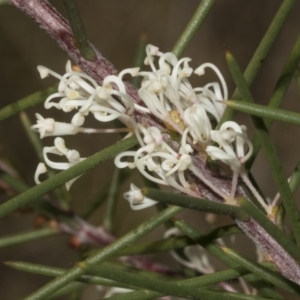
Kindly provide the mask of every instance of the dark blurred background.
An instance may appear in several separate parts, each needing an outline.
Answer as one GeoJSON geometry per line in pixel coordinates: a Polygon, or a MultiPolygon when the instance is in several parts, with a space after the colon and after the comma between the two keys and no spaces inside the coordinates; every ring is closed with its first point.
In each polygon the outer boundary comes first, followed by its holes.
{"type": "MultiPolygon", "coordinates": [[[[132,66],[140,37],[146,33],[148,43],[156,45],[164,52],[170,51],[200,2],[189,0],[77,0],[89,39],[115,66],[118,70],[132,66]]],[[[211,12],[183,55],[192,58],[192,68],[206,62],[211,62],[218,66],[226,80],[231,95],[235,88],[224,57],[225,48],[232,52],[243,70],[247,65],[271,22],[282,1],[276,0],[254,0],[250,1],[232,0],[223,1],[219,0],[215,4],[211,12]]],[[[45,88],[56,81],[52,78],[41,80],[35,66],[42,64],[62,74],[68,57],[50,38],[29,19],[13,7],[0,6],[0,55],[1,59],[0,78],[0,108],[14,102],[38,90],[45,88]]],[[[256,102],[267,104],[286,59],[291,50],[299,32],[300,22],[299,18],[300,3],[298,0],[279,37],[262,67],[251,88],[256,102]]],[[[69,268],[78,258],[77,253],[67,246],[68,237],[51,237],[49,239],[7,249],[0,250],[0,261],[21,260],[69,268]]],[[[0,123],[0,150],[16,164],[29,184],[34,186],[33,177],[38,160],[32,146],[29,142],[21,125],[19,115],[15,116],[0,123]]],[[[48,281],[48,278],[19,272],[0,265],[0,299],[9,300],[20,299],[48,281]]],[[[109,183],[114,164],[110,161],[84,175],[71,189],[72,201],[77,212],[81,212],[90,198],[103,186],[109,183]]],[[[275,122],[271,131],[273,139],[288,177],[292,172],[294,167],[299,158],[299,129],[295,126],[275,122]]],[[[143,212],[132,212],[125,200],[121,200],[117,211],[115,233],[120,236],[155,212],[154,207],[143,212]]],[[[84,158],[115,142],[117,137],[104,135],[95,137],[79,136],[66,138],[68,147],[78,149],[84,158]]],[[[0,221],[0,236],[31,229],[35,213],[23,215],[12,215],[0,221]]],[[[253,168],[253,173],[264,192],[272,198],[277,191],[263,154],[260,154],[253,168]]],[[[293,82],[285,98],[282,108],[299,112],[300,98],[295,82],[293,82]]],[[[69,121],[63,114],[57,114],[54,110],[46,111],[42,104],[26,111],[31,119],[35,123],[34,113],[38,111],[44,116],[49,117],[56,113],[60,120],[69,121]]],[[[200,227],[208,226],[204,221],[204,214],[186,212],[181,216],[192,215],[194,225],[200,227]]],[[[248,125],[250,137],[254,134],[249,118],[237,113],[236,120],[248,125]]],[[[92,287],[85,292],[82,299],[96,299],[95,289],[92,287]]],[[[101,225],[102,213],[100,209],[90,221],[95,225],[101,225]]],[[[50,2],[65,16],[65,11],[61,1],[55,0],[50,2]]],[[[237,244],[239,251],[252,246],[247,240],[243,245],[237,244]]],[[[47,145],[52,145],[53,138],[46,138],[43,142],[47,145]]],[[[227,218],[222,218],[220,225],[232,222],[227,218]]],[[[209,73],[206,80],[216,80],[209,73]]],[[[133,178],[126,182],[126,190],[133,178]]],[[[157,230],[157,236],[161,236],[162,230],[157,230]]],[[[142,185],[140,178],[136,183],[142,185]]],[[[165,260],[159,256],[157,260],[165,260]]]]}

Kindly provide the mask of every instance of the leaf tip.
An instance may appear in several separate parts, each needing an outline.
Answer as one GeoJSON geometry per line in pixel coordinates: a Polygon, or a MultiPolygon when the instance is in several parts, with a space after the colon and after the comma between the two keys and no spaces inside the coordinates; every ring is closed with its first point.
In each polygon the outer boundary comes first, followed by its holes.
{"type": "Polygon", "coordinates": [[[87,268],[87,264],[82,262],[79,262],[75,264],[76,266],[82,269],[86,269],[87,268]]]}
{"type": "Polygon", "coordinates": [[[233,56],[229,50],[225,49],[225,56],[227,61],[232,60],[233,60],[233,56]]]}

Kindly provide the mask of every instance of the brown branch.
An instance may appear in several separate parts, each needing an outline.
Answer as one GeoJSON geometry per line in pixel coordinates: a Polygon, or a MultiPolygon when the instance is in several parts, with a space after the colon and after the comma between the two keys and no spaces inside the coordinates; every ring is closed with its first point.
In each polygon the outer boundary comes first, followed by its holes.
{"type": "MultiPolygon", "coordinates": [[[[118,74],[118,73],[111,63],[103,57],[101,53],[90,43],[96,54],[96,59],[91,62],[82,57],[76,45],[72,31],[67,21],[45,0],[10,0],[11,4],[22,11],[32,19],[54,39],[62,49],[64,49],[73,60],[77,64],[81,67],[84,72],[92,77],[100,84],[107,75],[118,74]]],[[[257,244],[263,249],[279,268],[284,276],[297,283],[300,284],[300,268],[296,261],[260,226],[251,218],[250,220],[245,222],[237,221],[238,226],[257,244]]],[[[207,165],[205,159],[197,154],[193,158],[194,165],[217,187],[224,192],[230,195],[231,183],[230,179],[223,177],[219,174],[210,170],[207,165]]],[[[162,128],[163,124],[147,115],[140,113],[136,113],[134,117],[141,123],[162,128]]],[[[216,201],[222,201],[206,186],[202,182],[197,181],[198,187],[204,197],[216,201]]],[[[135,88],[130,83],[126,82],[127,93],[132,97],[135,102],[142,103],[135,88]]],[[[175,148],[179,146],[171,141],[169,136],[165,134],[164,138],[172,142],[175,148]]],[[[240,187],[239,193],[245,195],[240,187]]]]}

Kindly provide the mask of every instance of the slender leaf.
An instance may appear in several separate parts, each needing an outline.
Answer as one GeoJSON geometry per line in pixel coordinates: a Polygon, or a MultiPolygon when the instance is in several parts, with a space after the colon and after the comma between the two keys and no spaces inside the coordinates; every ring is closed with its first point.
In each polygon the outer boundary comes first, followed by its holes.
{"type": "Polygon", "coordinates": [[[258,276],[256,274],[250,273],[244,276],[243,277],[243,278],[246,282],[254,287],[259,293],[260,294],[266,297],[274,299],[283,300],[285,299],[282,295],[277,292],[273,284],[271,284],[263,280],[258,276]]]}
{"type": "MultiPolygon", "coordinates": [[[[276,84],[274,91],[268,104],[269,107],[278,108],[282,101],[292,80],[294,74],[298,66],[300,58],[300,35],[299,35],[293,48],[286,62],[280,75],[279,79],[276,84]]],[[[253,153],[251,158],[247,162],[247,168],[250,169],[261,147],[257,135],[252,139],[253,149],[253,153]]],[[[273,120],[271,119],[266,119],[265,122],[267,128],[270,128],[273,120]]]]}
{"type": "Polygon", "coordinates": [[[150,188],[143,188],[142,191],[144,195],[150,198],[164,203],[171,204],[187,208],[198,210],[205,212],[209,212],[217,214],[229,215],[235,218],[242,220],[247,220],[248,216],[243,210],[236,206],[215,202],[205,199],[187,196],[180,194],[172,193],[150,188]]]}
{"type": "Polygon", "coordinates": [[[81,291],[84,287],[83,283],[73,282],[69,284],[61,289],[57,291],[51,296],[46,300],[53,300],[59,298],[61,299],[61,297],[68,295],[71,293],[77,293],[81,291]]]}
{"type": "MultiPolygon", "coordinates": [[[[146,34],[142,34],[140,37],[137,48],[133,65],[134,67],[138,67],[141,70],[144,64],[145,54],[145,50],[147,43],[147,38],[146,34]]],[[[131,83],[137,88],[140,86],[141,78],[140,76],[136,76],[131,79],[131,83]]]]}
{"type": "Polygon", "coordinates": [[[0,110],[0,121],[4,120],[28,108],[45,101],[46,98],[57,91],[58,84],[55,84],[44,90],[40,91],[39,91],[24,98],[14,103],[8,105],[1,109],[0,110]]]}
{"type": "MultiPolygon", "coordinates": [[[[5,265],[18,270],[23,271],[30,273],[42,275],[52,277],[57,277],[65,273],[68,270],[61,268],[53,267],[42,265],[25,262],[13,261],[7,261],[9,262],[5,262],[5,265]]],[[[86,275],[82,275],[76,280],[78,281],[89,284],[93,284],[97,285],[122,287],[127,288],[128,286],[129,285],[124,285],[115,281],[110,280],[96,276],[86,275]]]]}
{"type": "MultiPolygon", "coordinates": [[[[134,285],[140,288],[145,288],[152,291],[156,291],[166,295],[173,295],[179,297],[184,297],[190,299],[229,299],[262,299],[261,297],[249,296],[240,294],[221,292],[215,292],[203,289],[199,289],[199,287],[224,281],[225,278],[231,279],[240,275],[239,271],[231,270],[227,270],[204,276],[197,278],[198,284],[185,284],[185,281],[168,281],[160,279],[156,279],[143,275],[137,275],[119,270],[114,268],[93,266],[89,265],[81,264],[79,266],[94,274],[98,275],[127,284],[134,285]],[[207,280],[208,276],[210,280],[207,280]]],[[[191,280],[187,280],[187,282],[195,282],[195,277],[191,280]]]]}
{"type": "Polygon", "coordinates": [[[45,228],[43,229],[35,230],[27,232],[22,232],[17,234],[6,236],[0,238],[0,249],[12,246],[14,246],[30,242],[40,240],[47,237],[52,236],[58,233],[58,230],[54,228],[45,228]]]}
{"type": "Polygon", "coordinates": [[[268,119],[276,120],[280,121],[297,125],[300,125],[300,113],[293,112],[291,111],[287,111],[282,109],[274,108],[267,106],[257,104],[244,102],[233,100],[228,100],[230,101],[225,101],[226,105],[236,110],[238,110],[255,116],[262,117],[268,119]]]}
{"type": "Polygon", "coordinates": [[[191,41],[194,36],[206,17],[213,5],[215,1],[216,0],[201,0],[200,4],[184,30],[171,51],[178,57],[180,57],[183,52],[191,41]]]}
{"type": "Polygon", "coordinates": [[[197,242],[193,240],[186,237],[173,237],[166,239],[152,242],[148,242],[130,246],[119,252],[118,256],[128,255],[145,254],[157,253],[157,252],[173,250],[196,244],[198,242],[203,243],[211,242],[216,239],[241,233],[241,230],[235,225],[229,225],[217,228],[207,231],[203,232],[198,238],[197,242]]]}
{"type": "Polygon", "coordinates": [[[106,207],[105,214],[103,222],[104,227],[110,232],[113,230],[114,218],[117,204],[118,196],[119,189],[120,175],[121,170],[115,167],[113,173],[109,189],[108,198],[106,203],[106,207]]]}
{"type": "Polygon", "coordinates": [[[261,265],[239,254],[233,250],[225,247],[222,247],[223,251],[227,254],[242,266],[265,280],[295,295],[300,296],[300,287],[294,283],[278,274],[269,270],[261,265]]]}
{"type": "MultiPolygon", "coordinates": [[[[262,64],[275,42],[280,32],[281,31],[288,16],[295,4],[296,0],[284,0],[275,15],[268,29],[256,50],[249,63],[244,73],[244,77],[248,85],[250,86],[255,78],[262,64]]],[[[224,122],[228,120],[232,120],[234,115],[234,110],[227,107],[218,125],[219,128],[224,122]]],[[[232,95],[231,99],[239,100],[241,97],[237,88],[232,95]]]]}
{"type": "Polygon", "coordinates": [[[131,137],[107,148],[91,156],[83,161],[64,171],[47,180],[36,186],[30,189],[10,200],[0,206],[0,218],[15,210],[20,207],[32,202],[48,192],[70,180],[80,175],[104,161],[131,147],[135,145],[137,141],[135,137],[131,137]]]}
{"type": "Polygon", "coordinates": [[[80,17],[80,16],[75,0],[63,0],[63,2],[67,11],[68,16],[75,40],[81,54],[85,59],[92,61],[96,59],[96,54],[93,48],[88,41],[86,35],[83,23],[80,17]]]}
{"type": "Polygon", "coordinates": [[[300,92],[300,68],[298,67],[295,73],[295,79],[299,94],[300,92]]]}
{"type": "MultiPolygon", "coordinates": [[[[265,154],[273,175],[276,184],[279,192],[289,221],[297,243],[299,246],[300,242],[300,218],[296,204],[293,195],[289,186],[281,164],[272,141],[265,124],[262,118],[253,116],[251,118],[255,128],[257,136],[265,154]]],[[[231,73],[238,88],[240,92],[242,99],[249,104],[254,103],[251,93],[238,65],[233,56],[229,52],[226,56],[231,73]]]]}
{"type": "Polygon", "coordinates": [[[295,193],[300,183],[300,161],[299,161],[296,166],[292,175],[290,178],[289,183],[290,188],[293,194],[295,193]]]}
{"type": "MultiPolygon", "coordinates": [[[[178,220],[174,222],[174,225],[182,231],[186,235],[193,240],[196,241],[204,248],[214,256],[231,268],[240,268],[241,266],[229,256],[221,250],[219,246],[212,242],[203,242],[201,239],[202,233],[198,231],[194,228],[182,220],[178,220]]],[[[274,297],[274,295],[276,299],[281,299],[280,296],[273,288],[268,286],[259,280],[261,278],[253,277],[246,277],[245,280],[259,291],[259,293],[266,297],[274,297]]],[[[266,265],[270,268],[273,268],[273,265],[266,265]]]]}
{"type": "MultiPolygon", "coordinates": [[[[139,239],[162,224],[167,220],[171,218],[183,209],[179,207],[171,207],[151,218],[111,244],[100,250],[95,254],[86,259],[83,263],[89,264],[93,264],[100,263],[119,252],[126,247],[139,239]]],[[[23,300],[38,300],[45,299],[54,293],[56,290],[61,288],[71,282],[76,280],[86,272],[78,267],[74,267],[44,286],[27,297],[23,300]]]]}

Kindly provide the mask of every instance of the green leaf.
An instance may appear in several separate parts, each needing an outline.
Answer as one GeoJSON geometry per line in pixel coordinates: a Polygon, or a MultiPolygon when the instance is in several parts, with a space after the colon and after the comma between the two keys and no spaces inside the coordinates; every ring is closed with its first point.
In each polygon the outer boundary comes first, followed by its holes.
{"type": "Polygon", "coordinates": [[[57,291],[51,296],[46,300],[51,300],[58,299],[56,298],[62,299],[63,296],[66,296],[70,294],[71,293],[77,292],[77,293],[81,291],[84,287],[83,283],[73,282],[69,284],[61,289],[57,291]]]}
{"type": "MultiPolygon", "coordinates": [[[[232,268],[239,268],[240,273],[244,271],[240,269],[241,266],[223,251],[221,249],[219,246],[212,242],[206,242],[201,239],[203,234],[182,220],[175,220],[174,225],[190,238],[195,241],[204,248],[210,253],[217,258],[226,265],[232,268]]],[[[276,299],[281,299],[279,294],[274,291],[272,287],[269,287],[260,280],[260,278],[255,277],[245,277],[245,280],[255,288],[264,296],[269,297],[273,297],[276,299]]],[[[274,265],[268,265],[271,269],[274,265]]]]}
{"type": "MultiPolygon", "coordinates": [[[[299,246],[300,242],[300,218],[296,204],[292,193],[283,170],[282,166],[272,141],[265,124],[262,118],[256,116],[252,116],[251,118],[255,128],[256,134],[260,143],[265,154],[273,176],[279,192],[281,196],[282,202],[286,211],[287,217],[289,221],[297,243],[299,246]]],[[[228,52],[226,56],[229,67],[234,80],[240,92],[242,99],[248,104],[252,104],[254,101],[247,84],[239,67],[233,56],[228,52]]]]}
{"type": "Polygon", "coordinates": [[[73,32],[76,43],[77,46],[82,56],[86,59],[90,61],[93,61],[97,59],[97,56],[93,48],[87,39],[83,23],[80,17],[80,16],[75,0],[63,0],[68,16],[70,24],[71,27],[73,32]]]}
{"type": "MultiPolygon", "coordinates": [[[[249,87],[255,78],[262,64],[275,42],[289,14],[293,8],[296,0],[284,0],[281,5],[273,19],[268,29],[256,50],[249,63],[244,73],[244,77],[249,87]]],[[[226,109],[218,125],[218,129],[225,121],[232,120],[234,115],[234,110],[230,108],[226,108],[226,109]]],[[[238,89],[236,89],[232,95],[231,99],[240,100],[240,95],[238,89]]]]}
{"type": "MultiPolygon", "coordinates": [[[[133,66],[142,69],[144,65],[144,60],[146,56],[145,50],[147,45],[147,38],[146,34],[142,34],[139,39],[136,52],[134,61],[133,66]]],[[[142,78],[140,76],[136,76],[131,78],[131,83],[137,88],[139,88],[141,81],[142,78]]]]}
{"type": "MultiPolygon", "coordinates": [[[[260,297],[224,292],[216,292],[205,289],[200,289],[200,287],[206,286],[235,278],[241,275],[237,270],[227,270],[208,275],[204,275],[196,278],[185,280],[173,280],[175,281],[159,279],[139,274],[138,275],[116,269],[116,268],[100,266],[80,264],[81,267],[90,273],[126,284],[142,288],[161,293],[165,295],[173,295],[178,297],[182,297],[190,299],[208,299],[206,300],[215,299],[225,300],[234,299],[264,299],[260,297]]],[[[152,297],[162,296],[153,292],[152,297]]],[[[145,291],[140,291],[144,294],[139,297],[144,300],[141,296],[145,295],[145,291]]]]}
{"type": "Polygon", "coordinates": [[[293,112],[267,106],[252,103],[248,103],[234,100],[229,100],[224,102],[225,104],[234,109],[237,110],[256,116],[261,117],[268,119],[276,120],[296,125],[300,125],[300,113],[293,112]]]}
{"type": "Polygon", "coordinates": [[[35,230],[27,232],[23,232],[16,234],[11,235],[9,236],[5,236],[0,238],[0,249],[21,244],[27,243],[33,241],[40,240],[44,238],[58,234],[58,230],[54,228],[45,228],[43,229],[35,230]]]}
{"type": "Polygon", "coordinates": [[[44,90],[40,91],[39,91],[24,98],[14,103],[8,105],[1,109],[0,110],[0,121],[4,120],[16,114],[21,111],[40,103],[45,101],[46,98],[57,91],[58,84],[57,83],[44,90]]]}
{"type": "Polygon", "coordinates": [[[200,4],[184,30],[171,51],[178,57],[180,57],[183,52],[191,41],[194,36],[200,27],[213,5],[215,1],[216,0],[201,0],[200,4]]]}
{"type": "Polygon", "coordinates": [[[300,183],[300,161],[299,161],[296,166],[292,175],[290,178],[289,183],[290,189],[294,195],[300,183]]]}
{"type": "MultiPolygon", "coordinates": [[[[42,275],[52,277],[57,277],[63,274],[68,270],[66,269],[60,268],[30,263],[25,262],[13,261],[9,261],[4,263],[6,265],[12,268],[22,271],[30,273],[42,275]]],[[[87,275],[82,275],[76,280],[84,283],[97,285],[110,286],[114,287],[114,286],[127,288],[129,286],[122,284],[118,283],[118,282],[95,276],[87,275]]]]}
{"type": "Polygon", "coordinates": [[[235,225],[227,225],[204,232],[199,236],[197,241],[192,240],[186,237],[172,237],[167,239],[156,241],[143,243],[130,246],[118,253],[118,256],[128,255],[145,254],[157,253],[157,252],[173,250],[183,248],[187,246],[193,245],[197,243],[203,243],[205,244],[219,238],[241,233],[241,230],[235,225]]]}
{"type": "MultiPolygon", "coordinates": [[[[153,217],[148,220],[106,247],[100,250],[95,254],[86,259],[84,263],[93,265],[94,264],[98,264],[104,261],[117,253],[129,245],[136,241],[162,224],[167,220],[171,218],[175,215],[183,210],[182,208],[178,207],[170,207],[153,217]]],[[[23,300],[37,300],[46,299],[56,291],[71,282],[76,280],[86,272],[78,267],[74,267],[67,271],[62,275],[58,277],[41,288],[25,298],[23,300]]]]}
{"type": "MultiPolygon", "coordinates": [[[[300,58],[300,35],[298,37],[295,44],[283,68],[279,78],[276,84],[274,91],[268,104],[269,107],[278,108],[282,102],[283,98],[286,93],[291,82],[294,74],[298,66],[300,58]]],[[[260,144],[256,135],[252,140],[253,148],[253,153],[251,158],[247,162],[247,167],[250,169],[260,149],[260,144]]],[[[264,122],[269,129],[273,120],[271,119],[265,119],[264,122]]]]}
{"type": "Polygon", "coordinates": [[[107,159],[111,158],[135,145],[137,141],[135,137],[132,137],[121,141],[116,144],[109,147],[91,156],[83,161],[45,181],[38,185],[30,189],[1,205],[0,206],[0,218],[17,209],[22,206],[26,205],[31,202],[32,202],[48,192],[70,180],[84,173],[90,169],[96,166],[107,159]]]}
{"type": "Polygon", "coordinates": [[[142,191],[144,195],[154,200],[164,203],[171,204],[183,207],[201,211],[205,212],[209,212],[217,214],[228,215],[241,220],[248,220],[248,215],[242,209],[236,206],[211,201],[206,199],[193,197],[180,194],[167,192],[156,189],[147,188],[143,188],[142,191]]]}
{"type": "Polygon", "coordinates": [[[276,273],[271,271],[263,266],[239,254],[233,250],[225,247],[223,247],[222,250],[233,259],[242,266],[263,279],[295,295],[300,296],[300,287],[296,284],[276,273]]]}
{"type": "Polygon", "coordinates": [[[120,174],[121,170],[116,167],[115,166],[113,173],[109,189],[108,197],[106,203],[105,213],[103,222],[103,226],[110,232],[112,232],[114,223],[114,218],[118,201],[118,197],[120,178],[120,174]]]}

